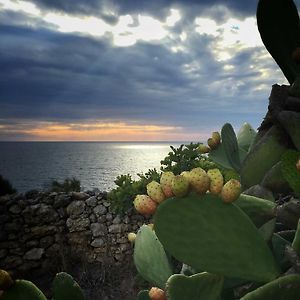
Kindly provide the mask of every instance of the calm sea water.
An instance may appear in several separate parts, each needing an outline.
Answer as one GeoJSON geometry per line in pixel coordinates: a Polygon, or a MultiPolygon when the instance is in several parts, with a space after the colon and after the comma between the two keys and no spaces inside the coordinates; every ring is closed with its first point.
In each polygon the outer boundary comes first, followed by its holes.
{"type": "Polygon", "coordinates": [[[181,143],[174,142],[158,143],[151,142],[141,143],[90,142],[0,142],[0,174],[9,180],[12,184],[20,193],[32,189],[43,189],[53,180],[63,181],[66,177],[75,177],[79,179],[84,190],[96,188],[107,191],[115,187],[114,181],[117,176],[123,174],[131,174],[133,178],[137,178],[136,174],[155,168],[159,169],[161,160],[171,151],[170,146],[178,147],[181,143]]]}

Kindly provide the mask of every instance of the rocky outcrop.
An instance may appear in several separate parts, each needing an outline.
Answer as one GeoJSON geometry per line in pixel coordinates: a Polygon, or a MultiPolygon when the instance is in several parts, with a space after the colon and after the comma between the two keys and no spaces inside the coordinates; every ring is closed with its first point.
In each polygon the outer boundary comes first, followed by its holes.
{"type": "Polygon", "coordinates": [[[119,264],[125,259],[132,256],[132,246],[127,239],[128,232],[135,231],[144,223],[149,223],[148,219],[136,214],[132,209],[123,215],[116,215],[111,209],[105,193],[99,191],[66,193],[51,193],[31,191],[27,193],[0,197],[0,268],[16,273],[24,273],[40,267],[46,269],[68,252],[88,262],[100,262],[109,260],[113,263],[119,264]]]}

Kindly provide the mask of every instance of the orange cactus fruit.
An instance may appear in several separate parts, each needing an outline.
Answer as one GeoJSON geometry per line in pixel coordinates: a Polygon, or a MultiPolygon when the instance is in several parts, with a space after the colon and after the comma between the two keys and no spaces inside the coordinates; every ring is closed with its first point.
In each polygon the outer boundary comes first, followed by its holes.
{"type": "Polygon", "coordinates": [[[149,298],[152,300],[166,300],[166,293],[161,289],[157,287],[152,287],[149,292],[149,298]]]}
{"type": "Polygon", "coordinates": [[[133,201],[136,211],[143,215],[152,215],[156,210],[158,204],[147,195],[137,195],[133,201]]]}

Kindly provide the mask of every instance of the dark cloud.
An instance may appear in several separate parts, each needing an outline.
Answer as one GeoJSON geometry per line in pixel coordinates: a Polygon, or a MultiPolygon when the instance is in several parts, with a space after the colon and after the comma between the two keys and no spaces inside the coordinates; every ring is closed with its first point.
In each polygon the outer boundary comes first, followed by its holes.
{"type": "MultiPolygon", "coordinates": [[[[109,34],[100,38],[80,35],[76,33],[69,34],[58,32],[54,25],[50,25],[42,20],[9,11],[0,12],[0,67],[0,124],[17,124],[17,120],[22,120],[21,124],[28,120],[29,128],[32,121],[89,122],[97,120],[117,120],[150,124],[181,126],[190,131],[200,130],[209,126],[217,130],[226,122],[233,120],[233,125],[238,126],[246,121],[258,124],[266,112],[268,101],[268,87],[282,79],[282,75],[271,58],[260,60],[261,56],[266,54],[266,50],[261,47],[240,49],[231,59],[225,62],[219,61],[215,58],[216,37],[195,33],[193,19],[187,16],[199,11],[209,19],[212,15],[216,21],[238,12],[245,15],[249,14],[254,15],[252,10],[257,1],[186,1],[176,2],[185,16],[170,32],[169,37],[154,43],[139,42],[129,47],[113,47],[112,38],[109,34]],[[222,12],[222,6],[211,10],[212,4],[224,4],[234,11],[222,12]],[[262,70],[274,70],[273,74],[259,82],[262,70]],[[187,32],[187,40],[183,43],[178,39],[182,31],[187,32]],[[185,47],[184,51],[172,52],[171,48],[178,45],[185,47]],[[230,69],[224,68],[225,64],[234,66],[230,69]],[[26,21],[35,25],[31,27],[26,26],[26,21]],[[258,84],[263,84],[265,88],[259,89],[258,84]],[[201,6],[207,10],[197,9],[201,6]]],[[[39,5],[43,4],[45,8],[63,10],[69,13],[89,14],[93,11],[99,10],[102,17],[111,17],[107,13],[108,2],[117,7],[120,14],[147,11],[153,15],[165,18],[173,1],[88,1],[82,2],[54,1],[38,1],[39,5]]],[[[112,16],[110,22],[115,23],[118,16],[112,16]]]]}
{"type": "Polygon", "coordinates": [[[168,13],[169,8],[178,6],[191,11],[200,14],[205,7],[211,7],[215,5],[223,5],[241,15],[252,15],[255,13],[257,2],[256,0],[246,0],[242,1],[230,0],[172,0],[161,0],[157,1],[141,0],[128,0],[124,1],[116,0],[80,0],[76,1],[70,0],[66,0],[62,1],[58,0],[30,0],[38,6],[47,9],[66,12],[72,14],[91,15],[101,15],[110,19],[109,9],[112,9],[116,11],[120,14],[149,14],[157,17],[161,19],[165,17],[168,13]]]}

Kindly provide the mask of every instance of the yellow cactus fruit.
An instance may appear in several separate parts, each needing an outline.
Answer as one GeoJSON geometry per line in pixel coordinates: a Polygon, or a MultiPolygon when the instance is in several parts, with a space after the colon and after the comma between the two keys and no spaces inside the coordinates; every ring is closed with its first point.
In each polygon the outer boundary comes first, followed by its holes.
{"type": "Polygon", "coordinates": [[[219,169],[215,168],[216,169],[211,169],[207,171],[207,175],[209,176],[210,180],[210,184],[209,191],[213,194],[217,194],[221,193],[224,183],[224,179],[219,169]]]}
{"type": "Polygon", "coordinates": [[[216,149],[219,144],[219,143],[216,142],[213,138],[209,138],[207,141],[207,143],[211,150],[212,148],[212,150],[216,149]]]}
{"type": "Polygon", "coordinates": [[[132,243],[134,243],[136,238],[136,234],[133,232],[128,233],[128,237],[127,235],[128,240],[132,243]]]}
{"type": "Polygon", "coordinates": [[[212,134],[212,138],[217,145],[220,144],[221,140],[221,137],[219,132],[213,132],[212,134]]]}
{"type": "Polygon", "coordinates": [[[296,167],[299,172],[300,172],[300,157],[296,163],[296,167]]]}
{"type": "Polygon", "coordinates": [[[158,182],[154,181],[153,181],[148,184],[147,185],[147,193],[151,199],[158,203],[160,203],[165,200],[166,197],[163,191],[161,186],[158,182]]]}
{"type": "Polygon", "coordinates": [[[154,230],[154,224],[152,223],[150,223],[146,225],[151,229],[154,230]]]}
{"type": "Polygon", "coordinates": [[[239,197],[241,193],[241,184],[238,180],[234,179],[231,179],[227,182],[226,182],[222,189],[221,193],[221,197],[225,203],[231,203],[239,198],[239,197]]]}
{"type": "Polygon", "coordinates": [[[199,168],[195,168],[190,171],[189,179],[190,185],[194,191],[195,190],[197,194],[205,194],[209,188],[210,186],[210,179],[206,172],[202,168],[198,167],[199,168]]]}
{"type": "Polygon", "coordinates": [[[208,153],[210,150],[211,149],[207,146],[203,144],[200,144],[198,147],[198,151],[202,154],[208,153]]]}
{"type": "Polygon", "coordinates": [[[0,269],[0,290],[2,290],[4,291],[8,289],[13,285],[13,281],[10,275],[7,271],[0,269]]]}

